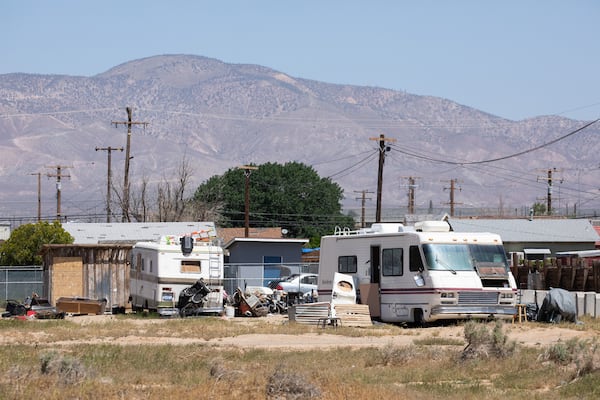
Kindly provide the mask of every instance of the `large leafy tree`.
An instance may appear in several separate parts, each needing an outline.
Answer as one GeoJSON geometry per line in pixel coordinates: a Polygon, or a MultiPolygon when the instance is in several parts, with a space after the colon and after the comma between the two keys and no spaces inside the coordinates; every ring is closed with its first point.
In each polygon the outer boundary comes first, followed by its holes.
{"type": "Polygon", "coordinates": [[[33,223],[22,225],[14,230],[11,234],[8,240],[0,245],[0,265],[20,266],[27,265],[42,265],[42,258],[40,254],[43,245],[48,244],[68,244],[73,243],[74,239],[68,232],[64,230],[59,222],[56,221],[52,223],[44,222],[33,223]]]}
{"type": "MultiPolygon", "coordinates": [[[[311,238],[311,245],[317,245],[321,235],[333,232],[335,226],[353,227],[354,221],[351,216],[343,215],[341,209],[341,201],[343,197],[343,191],[339,185],[328,178],[321,178],[312,167],[296,162],[290,162],[283,165],[276,163],[268,163],[260,165],[249,174],[250,226],[280,226],[288,230],[290,237],[311,238]]],[[[234,167],[221,176],[214,176],[198,187],[194,195],[194,201],[221,209],[221,220],[217,221],[223,226],[244,227],[245,209],[245,196],[246,170],[234,167]]]]}

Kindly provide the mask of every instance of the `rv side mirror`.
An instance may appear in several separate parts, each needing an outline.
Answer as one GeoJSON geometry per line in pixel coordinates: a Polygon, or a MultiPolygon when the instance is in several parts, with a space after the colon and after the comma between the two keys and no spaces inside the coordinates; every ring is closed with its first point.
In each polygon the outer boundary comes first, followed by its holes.
{"type": "Polygon", "coordinates": [[[188,255],[192,252],[194,244],[194,239],[190,236],[184,236],[180,238],[181,250],[184,255],[188,255]]]}

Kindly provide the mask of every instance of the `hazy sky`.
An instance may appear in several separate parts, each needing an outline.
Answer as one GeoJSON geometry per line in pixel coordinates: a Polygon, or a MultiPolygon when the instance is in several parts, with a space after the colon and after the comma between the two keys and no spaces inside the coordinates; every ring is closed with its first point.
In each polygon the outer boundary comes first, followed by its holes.
{"type": "Polygon", "coordinates": [[[417,1],[386,0],[218,1],[136,1],[3,0],[0,5],[0,74],[16,72],[94,76],[126,61],[162,54],[192,54],[218,59],[228,63],[256,64],[275,69],[292,76],[334,83],[375,86],[406,91],[414,94],[438,96],[503,117],[516,120],[542,115],[555,114],[575,119],[590,120],[600,116],[600,1],[592,0],[417,1]]]}

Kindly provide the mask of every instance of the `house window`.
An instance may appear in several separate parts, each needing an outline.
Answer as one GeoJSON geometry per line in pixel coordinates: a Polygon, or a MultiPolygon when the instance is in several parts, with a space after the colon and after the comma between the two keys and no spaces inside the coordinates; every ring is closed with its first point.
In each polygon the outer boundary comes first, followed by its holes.
{"type": "Polygon", "coordinates": [[[357,271],[357,257],[355,256],[340,256],[338,259],[338,272],[343,273],[356,273],[357,271]]]}
{"type": "Polygon", "coordinates": [[[382,265],[383,269],[382,271],[384,276],[399,276],[403,275],[403,248],[393,248],[391,249],[384,249],[382,256],[382,265]]]}

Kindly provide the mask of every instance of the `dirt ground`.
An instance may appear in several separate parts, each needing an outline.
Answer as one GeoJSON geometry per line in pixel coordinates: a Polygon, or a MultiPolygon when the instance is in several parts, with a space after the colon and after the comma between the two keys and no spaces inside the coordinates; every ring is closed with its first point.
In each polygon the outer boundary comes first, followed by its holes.
{"type": "MultiPolygon", "coordinates": [[[[407,345],[430,338],[464,340],[464,328],[460,326],[439,326],[424,328],[409,328],[402,330],[401,334],[377,336],[343,336],[332,334],[334,328],[328,326],[301,335],[256,333],[207,340],[192,337],[180,338],[165,336],[151,338],[147,337],[128,336],[116,338],[108,338],[100,337],[82,340],[63,342],[54,342],[53,345],[71,345],[83,343],[106,343],[126,345],[151,344],[170,344],[174,345],[201,344],[224,349],[238,348],[243,349],[254,348],[291,351],[313,349],[327,349],[343,347],[357,348],[366,347],[383,347],[391,344],[399,346],[407,345]]],[[[575,337],[582,339],[598,338],[598,333],[590,330],[581,330],[570,324],[553,325],[525,322],[505,325],[505,331],[509,339],[521,345],[535,347],[545,347],[560,341],[565,341],[575,337]]],[[[264,322],[279,324],[289,323],[285,315],[270,315],[262,318],[222,318],[233,324],[242,324],[257,325],[264,322]]],[[[66,316],[68,320],[84,325],[98,322],[102,322],[115,318],[113,315],[66,316]]],[[[164,319],[140,319],[135,322],[141,324],[167,324],[172,320],[164,319]]],[[[33,345],[40,343],[48,344],[47,338],[41,332],[38,337],[29,337],[27,343],[33,345]]],[[[23,343],[20,338],[1,336],[0,345],[23,343]]]]}

